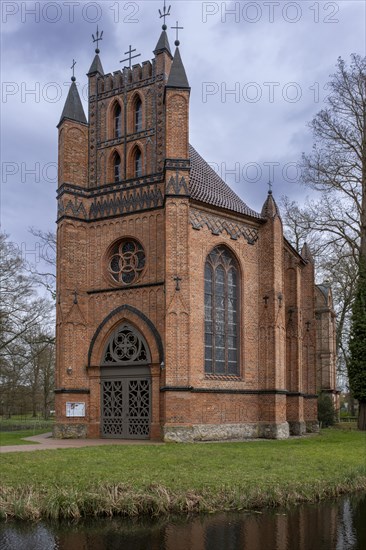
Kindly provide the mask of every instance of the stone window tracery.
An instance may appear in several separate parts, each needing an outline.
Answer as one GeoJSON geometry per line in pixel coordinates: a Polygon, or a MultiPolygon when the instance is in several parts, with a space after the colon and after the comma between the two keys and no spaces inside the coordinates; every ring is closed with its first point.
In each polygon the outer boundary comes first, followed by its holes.
{"type": "Polygon", "coordinates": [[[205,373],[220,375],[239,375],[239,272],[236,260],[224,246],[218,246],[207,257],[204,274],[205,299],[205,373]]]}
{"type": "Polygon", "coordinates": [[[111,248],[108,259],[108,270],[110,275],[114,281],[123,285],[129,285],[135,283],[140,278],[145,267],[146,259],[144,250],[141,244],[137,241],[133,239],[124,239],[118,242],[111,248]]]}
{"type": "Polygon", "coordinates": [[[115,363],[119,364],[142,363],[148,363],[150,359],[146,344],[139,332],[129,325],[123,324],[114,332],[107,345],[104,354],[103,361],[103,365],[111,364],[115,363]]]}

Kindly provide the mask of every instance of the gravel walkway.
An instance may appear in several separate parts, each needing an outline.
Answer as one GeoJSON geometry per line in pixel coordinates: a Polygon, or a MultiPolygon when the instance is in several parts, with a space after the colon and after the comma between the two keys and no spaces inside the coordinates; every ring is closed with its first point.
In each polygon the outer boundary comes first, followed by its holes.
{"type": "Polygon", "coordinates": [[[43,434],[24,438],[24,440],[31,442],[35,444],[4,446],[0,446],[0,453],[19,452],[25,452],[43,450],[89,447],[105,445],[162,445],[162,442],[158,442],[146,440],[133,440],[111,439],[54,439],[51,432],[43,434]]]}

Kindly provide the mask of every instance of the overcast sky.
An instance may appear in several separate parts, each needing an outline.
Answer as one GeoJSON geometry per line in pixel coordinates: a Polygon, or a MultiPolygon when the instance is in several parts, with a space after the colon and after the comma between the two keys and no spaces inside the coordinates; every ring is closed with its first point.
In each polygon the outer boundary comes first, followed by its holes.
{"type": "MultiPolygon", "coordinates": [[[[308,192],[298,185],[296,165],[303,152],[311,149],[313,139],[306,125],[322,107],[329,75],[333,73],[339,55],[347,61],[353,52],[365,55],[365,2],[361,0],[309,1],[206,2],[181,0],[171,2],[171,16],[167,18],[170,46],[174,49],[175,31],[170,29],[178,21],[184,28],[180,33],[180,51],[191,87],[190,120],[190,142],[252,209],[260,210],[268,190],[267,182],[272,179],[275,198],[285,195],[302,202],[308,192]]],[[[1,114],[2,200],[1,207],[2,227],[22,249],[30,262],[35,241],[27,232],[30,225],[44,230],[55,229],[56,201],[57,126],[70,84],[72,60],[76,59],[75,73],[86,111],[87,73],[94,55],[91,33],[95,33],[97,24],[104,33],[100,48],[105,73],[117,71],[130,43],[141,55],[139,62],[151,59],[161,31],[158,9],[163,7],[163,1],[66,1],[16,2],[3,0],[1,4],[2,30],[1,69],[2,85],[1,114]]]]}

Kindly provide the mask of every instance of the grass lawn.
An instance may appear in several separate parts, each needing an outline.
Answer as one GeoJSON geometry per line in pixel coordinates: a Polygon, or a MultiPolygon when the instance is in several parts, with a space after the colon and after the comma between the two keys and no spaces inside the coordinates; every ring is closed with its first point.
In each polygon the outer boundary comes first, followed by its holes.
{"type": "Polygon", "coordinates": [[[35,444],[35,442],[25,441],[23,438],[45,433],[45,429],[40,429],[38,430],[28,430],[9,432],[0,432],[0,446],[24,445],[31,444],[35,444]]]}
{"type": "Polygon", "coordinates": [[[312,501],[357,489],[366,490],[366,433],[340,430],[325,430],[318,436],[278,441],[265,440],[252,442],[188,444],[170,444],[159,446],[110,446],[42,451],[35,453],[9,453],[0,457],[2,492],[0,511],[3,517],[78,517],[82,515],[136,515],[146,513],[154,515],[171,512],[209,511],[227,509],[253,508],[271,505],[283,505],[307,500],[312,501]]]}

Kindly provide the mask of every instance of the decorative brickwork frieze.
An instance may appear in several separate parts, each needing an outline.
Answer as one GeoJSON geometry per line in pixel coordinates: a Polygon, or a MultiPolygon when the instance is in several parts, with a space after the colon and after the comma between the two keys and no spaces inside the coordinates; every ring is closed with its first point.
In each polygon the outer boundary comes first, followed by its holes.
{"type": "Polygon", "coordinates": [[[232,240],[236,240],[242,237],[250,244],[254,244],[258,239],[258,229],[249,226],[243,223],[230,221],[220,216],[215,216],[211,214],[191,208],[190,211],[190,223],[194,229],[199,230],[206,226],[211,231],[213,235],[220,235],[224,233],[228,234],[232,240]]]}
{"type": "Polygon", "coordinates": [[[166,189],[166,195],[174,195],[172,196],[181,195],[186,196],[190,195],[185,176],[180,176],[178,170],[175,175],[170,176],[166,189]]]}
{"type": "Polygon", "coordinates": [[[160,207],[163,205],[163,196],[160,187],[156,184],[131,191],[117,194],[113,194],[112,197],[95,199],[94,200],[90,208],[89,213],[90,219],[96,219],[143,210],[160,207]]]}

